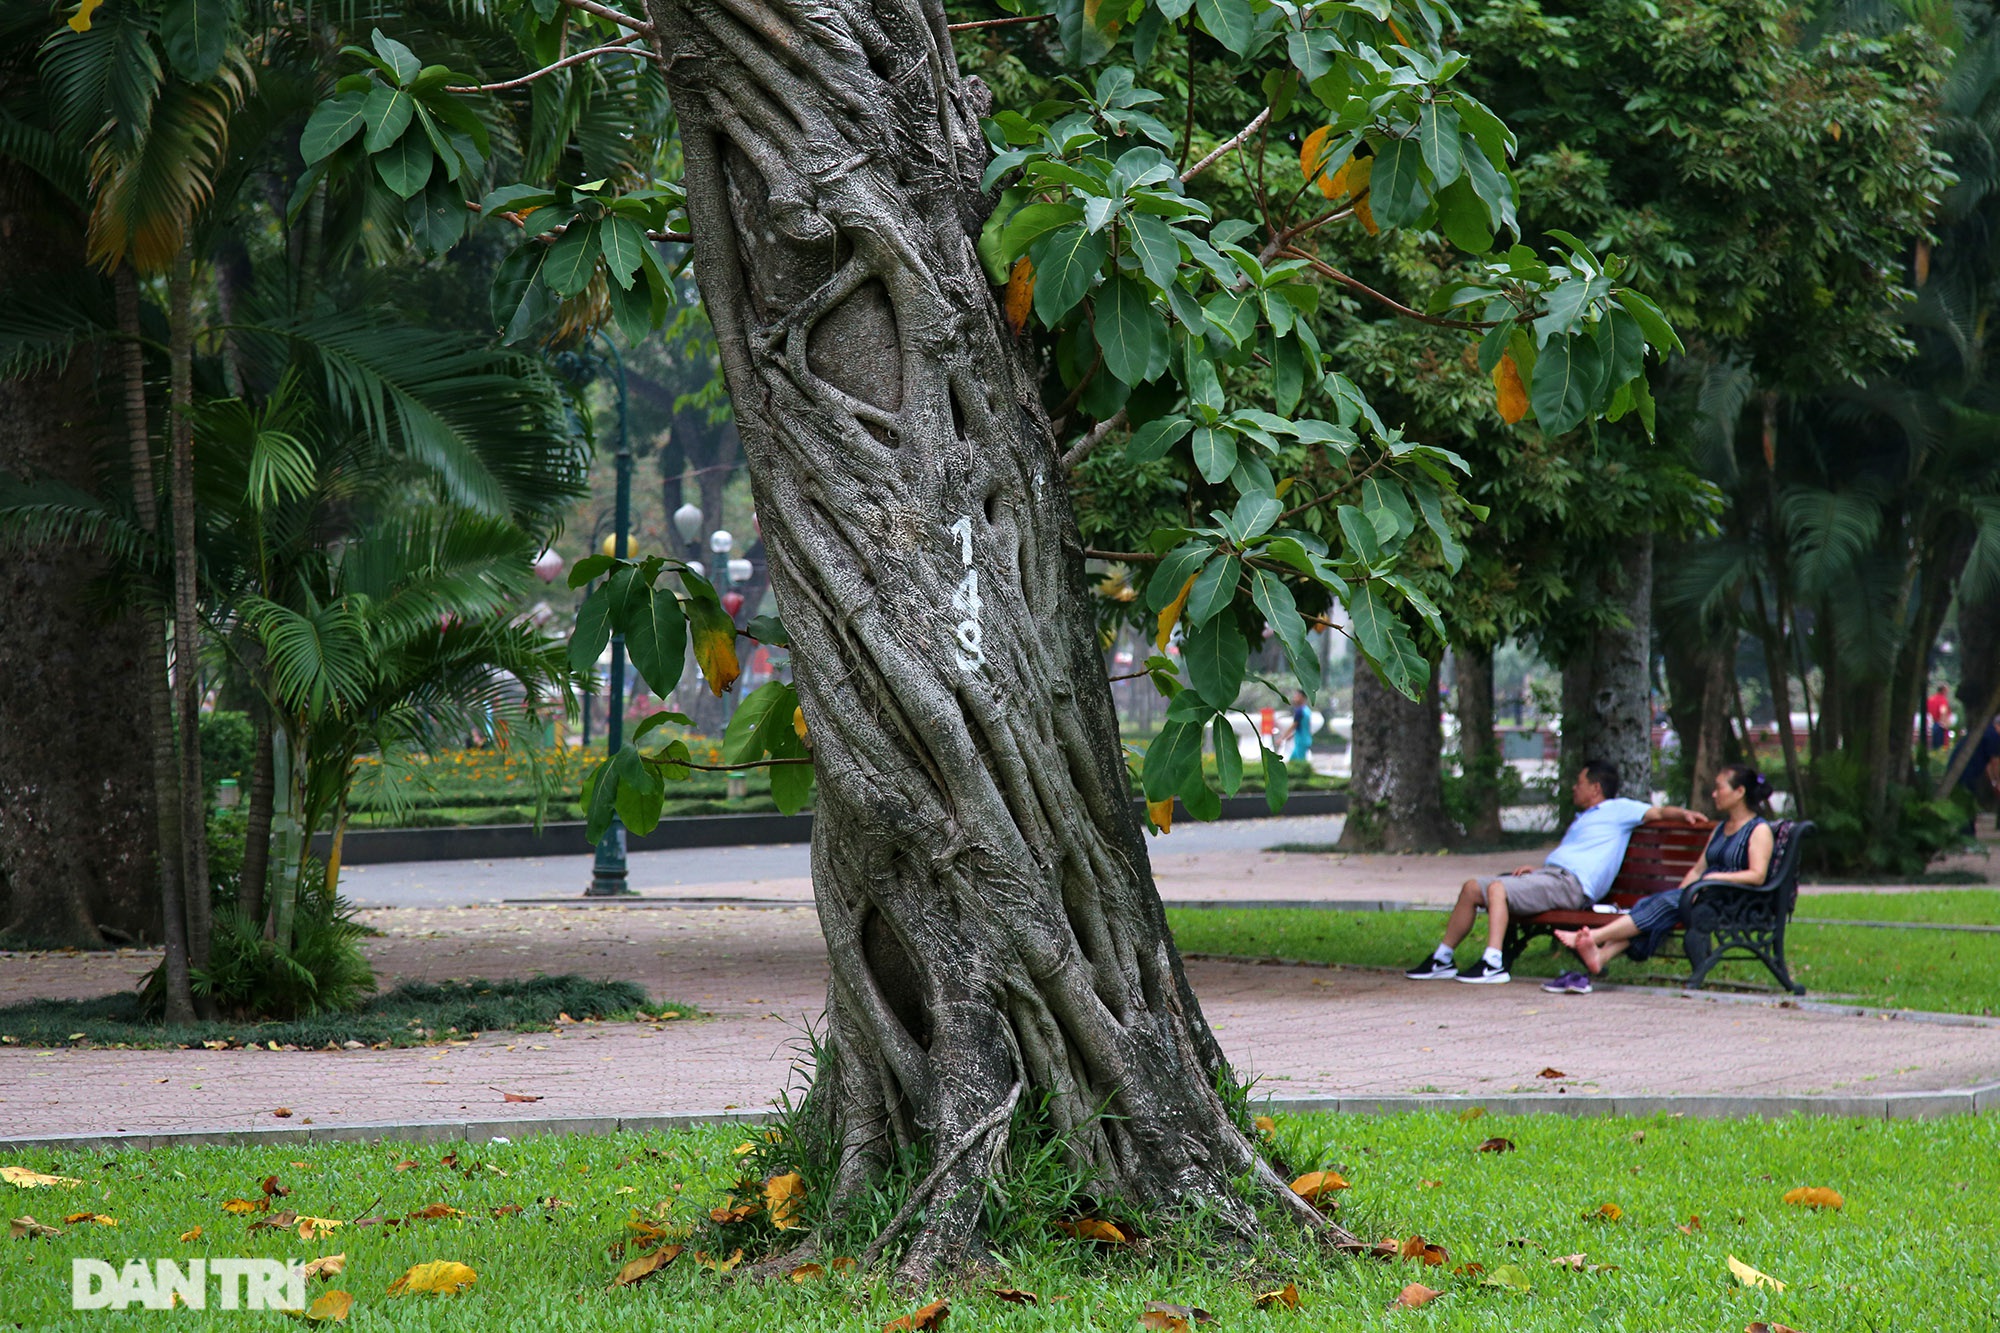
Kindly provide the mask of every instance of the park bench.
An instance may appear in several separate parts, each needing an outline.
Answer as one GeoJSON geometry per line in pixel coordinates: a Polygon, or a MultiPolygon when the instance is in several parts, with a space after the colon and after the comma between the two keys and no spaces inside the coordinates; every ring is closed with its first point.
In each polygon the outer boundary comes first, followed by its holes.
{"type": "MultiPolygon", "coordinates": [[[[1814,826],[1808,821],[1773,821],[1775,844],[1769,873],[1763,885],[1697,884],[1682,944],[1693,971],[1689,986],[1698,989],[1714,966],[1727,955],[1749,956],[1761,961],[1786,990],[1803,995],[1804,987],[1793,981],[1784,956],[1786,926],[1796,904],[1801,843],[1814,826]]],[[[1689,865],[1703,854],[1714,825],[1658,822],[1635,828],[1605,904],[1624,913],[1643,896],[1675,888],[1689,865]]],[[[1603,911],[1564,909],[1511,918],[1502,950],[1508,967],[1532,939],[1558,930],[1601,925],[1611,918],[1603,911]]]]}

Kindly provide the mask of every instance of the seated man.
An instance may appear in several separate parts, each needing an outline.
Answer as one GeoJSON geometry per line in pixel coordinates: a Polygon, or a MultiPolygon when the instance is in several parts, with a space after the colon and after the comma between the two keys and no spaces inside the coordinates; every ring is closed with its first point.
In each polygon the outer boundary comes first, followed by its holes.
{"type": "Polygon", "coordinates": [[[1636,800],[1618,798],[1619,778],[1616,769],[1604,760],[1590,760],[1577,775],[1571,793],[1578,812],[1564,838],[1542,867],[1522,867],[1509,875],[1465,881],[1435,953],[1404,975],[1412,979],[1454,979],[1473,984],[1502,984],[1512,979],[1504,966],[1502,946],[1511,913],[1527,915],[1558,909],[1587,910],[1607,894],[1625,853],[1631,831],[1640,823],[1679,818],[1691,823],[1705,822],[1700,813],[1672,806],[1650,806],[1636,800]],[[1481,960],[1462,972],[1454,964],[1454,948],[1471,931],[1479,907],[1487,908],[1490,938],[1481,960]]]}

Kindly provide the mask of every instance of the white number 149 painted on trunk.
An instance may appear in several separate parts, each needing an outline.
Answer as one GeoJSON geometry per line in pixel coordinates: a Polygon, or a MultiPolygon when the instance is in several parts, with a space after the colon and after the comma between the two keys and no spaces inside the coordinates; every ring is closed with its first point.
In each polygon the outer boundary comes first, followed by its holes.
{"type": "Polygon", "coordinates": [[[960,517],[948,530],[959,538],[965,572],[952,597],[952,609],[963,617],[955,627],[957,660],[962,670],[975,671],[984,664],[980,618],[982,604],[978,588],[978,571],[973,567],[972,518],[968,515],[960,517]]]}

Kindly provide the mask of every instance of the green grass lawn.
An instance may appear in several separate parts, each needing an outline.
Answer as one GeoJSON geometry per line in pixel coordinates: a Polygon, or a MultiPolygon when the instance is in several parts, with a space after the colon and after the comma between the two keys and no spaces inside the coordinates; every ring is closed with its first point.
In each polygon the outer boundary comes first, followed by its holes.
{"type": "Polygon", "coordinates": [[[2000,888],[1951,890],[1929,890],[1904,893],[1811,893],[1800,896],[1795,912],[1798,917],[2000,926],[2000,888]]]}
{"type": "Polygon", "coordinates": [[[2000,1123],[1979,1117],[1922,1123],[1791,1118],[1774,1122],[1486,1117],[1469,1123],[1438,1113],[1377,1118],[1305,1116],[1281,1120],[1275,1138],[1291,1170],[1335,1167],[1349,1180],[1339,1218],[1366,1239],[1417,1234],[1450,1252],[1442,1267],[1329,1257],[1280,1234],[1255,1254],[1203,1252],[1161,1229],[1145,1248],[1091,1246],[1056,1233],[998,1255],[988,1274],[921,1294],[894,1292],[866,1273],[770,1284],[729,1283],[684,1254],[638,1286],[612,1289],[634,1216],[670,1226],[700,1221],[728,1187],[744,1129],[459,1145],[454,1165],[441,1164],[447,1146],[329,1145],[21,1155],[3,1161],[79,1179],[78,1187],[0,1187],[10,1212],[62,1226],[62,1236],[0,1241],[0,1322],[43,1330],[166,1325],[179,1329],[296,1328],[278,1315],[219,1311],[72,1313],[68,1297],[71,1259],[347,1256],[343,1273],[312,1289],[350,1292],[354,1329],[594,1331],[663,1330],[877,1330],[936,1295],[952,1301],[946,1329],[1134,1330],[1145,1301],[1163,1300],[1213,1311],[1219,1329],[1409,1328],[1554,1333],[1583,1329],[1735,1331],[1760,1318],[1805,1330],[1986,1329],[2000,1319],[2000,1123]],[[315,1241],[224,1211],[229,1198],[258,1199],[266,1176],[291,1191],[272,1206],[350,1223],[315,1241]],[[444,1259],[469,1265],[478,1280],[457,1296],[387,1296],[388,1285],[414,1265],[444,1259]],[[1846,1197],[1841,1211],[1815,1211],[1782,1202],[1795,1186],[1831,1187],[1846,1197]],[[1730,1255],[1788,1284],[1783,1292],[1738,1286],[1727,1267],[1730,1255]],[[1420,1310],[1384,1310],[1414,1280],[1445,1293],[1420,1310]],[[1256,1311],[1254,1294],[1296,1282],[1299,1308],[1256,1311]],[[439,1203],[464,1215],[362,1227],[359,1217],[403,1218],[439,1203]],[[1551,1261],[1575,1253],[1615,1271],[1566,1271],[1551,1261]],[[988,1287],[1035,1292],[1038,1306],[1003,1304],[988,1287]],[[1511,1264],[1529,1291],[1483,1284],[1511,1264]],[[116,1218],[116,1228],[61,1219],[82,1211],[116,1218]],[[1489,1135],[1512,1139],[1516,1152],[1476,1152],[1489,1135]],[[1608,1202],[1623,1210],[1618,1221],[1587,1220],[1608,1202]]]}
{"type": "MultiPolygon", "coordinates": [[[[1787,954],[1795,977],[1814,998],[1913,1010],[1991,1015],[2000,1008],[2000,935],[1795,924],[1787,932],[1787,954]]],[[[1296,961],[1407,968],[1436,946],[1446,917],[1442,912],[1347,912],[1313,909],[1169,909],[1168,919],[1183,952],[1283,958],[1296,961]]],[[[1832,916],[1850,900],[1865,900],[1852,914],[1874,920],[1923,919],[1918,913],[1977,913],[1998,896],[1987,889],[1903,895],[1829,895],[1804,899],[1800,910],[1832,916]],[[1972,898],[1980,905],[1930,901],[1972,898]]],[[[1663,957],[1636,964],[1617,959],[1606,970],[1607,981],[1676,984],[1688,975],[1684,959],[1663,957]]],[[[1515,964],[1516,976],[1542,979],[1579,966],[1573,956],[1539,940],[1515,964]]],[[[1711,973],[1711,982],[1774,987],[1770,974],[1755,961],[1729,961],[1711,973]]],[[[1483,915],[1460,953],[1470,959],[1485,941],[1483,915]]]]}

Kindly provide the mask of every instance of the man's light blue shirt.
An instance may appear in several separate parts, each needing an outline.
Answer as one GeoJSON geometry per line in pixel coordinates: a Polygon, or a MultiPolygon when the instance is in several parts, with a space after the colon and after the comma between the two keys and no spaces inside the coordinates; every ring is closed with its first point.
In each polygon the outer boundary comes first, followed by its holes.
{"type": "Polygon", "coordinates": [[[1607,799],[1577,815],[1559,846],[1545,858],[1547,864],[1568,870],[1579,880],[1593,901],[1601,901],[1609,891],[1627,847],[1631,831],[1642,823],[1650,805],[1628,798],[1607,799]]]}

